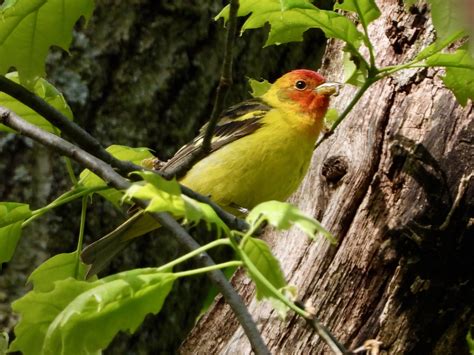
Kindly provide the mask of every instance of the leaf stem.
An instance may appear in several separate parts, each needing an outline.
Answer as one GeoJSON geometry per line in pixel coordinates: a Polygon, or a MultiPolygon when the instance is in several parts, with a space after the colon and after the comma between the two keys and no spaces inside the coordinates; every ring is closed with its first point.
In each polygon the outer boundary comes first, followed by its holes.
{"type": "Polygon", "coordinates": [[[75,186],[78,184],[78,180],[75,174],[73,169],[71,160],[67,157],[63,157],[63,159],[64,159],[67,172],[73,185],[75,186]]]}
{"type": "Polygon", "coordinates": [[[82,250],[84,235],[85,226],[87,209],[87,203],[88,195],[84,195],[82,198],[81,213],[80,224],[78,240],[76,250],[75,272],[75,278],[77,279],[79,271],[80,259],[80,255],[82,250]]]}
{"type": "Polygon", "coordinates": [[[24,227],[30,223],[37,218],[50,211],[50,210],[70,202],[75,200],[83,196],[91,194],[95,192],[102,191],[106,190],[111,188],[105,186],[97,186],[99,187],[87,188],[82,188],[74,189],[65,193],[46,206],[43,207],[32,212],[32,216],[26,220],[22,223],[22,227],[24,227]]]}
{"type": "Polygon", "coordinates": [[[222,269],[230,267],[238,267],[243,265],[243,261],[230,261],[223,263],[217,264],[210,266],[186,271],[175,273],[173,274],[177,277],[185,277],[192,276],[213,271],[222,269]]]}
{"type": "Polygon", "coordinates": [[[219,239],[209,243],[186,254],[160,267],[156,270],[162,272],[190,259],[202,253],[215,247],[223,245],[227,245],[231,246],[231,241],[227,238],[223,239],[219,239]]]}
{"type": "Polygon", "coordinates": [[[337,127],[345,118],[349,114],[353,108],[361,98],[370,86],[380,78],[371,78],[369,77],[360,88],[354,97],[342,113],[333,124],[330,130],[324,134],[322,138],[316,144],[314,149],[316,149],[327,139],[332,135],[337,127]]]}

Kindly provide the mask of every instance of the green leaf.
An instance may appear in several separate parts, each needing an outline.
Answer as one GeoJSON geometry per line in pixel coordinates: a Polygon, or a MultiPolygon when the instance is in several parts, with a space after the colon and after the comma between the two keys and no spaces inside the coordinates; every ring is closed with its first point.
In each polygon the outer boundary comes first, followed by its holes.
{"type": "Polygon", "coordinates": [[[136,172],[145,180],[142,182],[134,183],[127,191],[124,200],[135,198],[142,199],[151,201],[145,211],[152,212],[168,212],[178,219],[184,219],[184,223],[188,223],[195,224],[201,221],[205,221],[208,227],[215,225],[219,234],[223,232],[229,234],[230,230],[209,205],[199,202],[181,194],[181,190],[179,184],[174,180],[169,181],[156,174],[149,172],[136,172]]]}
{"type": "Polygon", "coordinates": [[[328,239],[331,243],[335,244],[336,242],[335,238],[325,229],[321,225],[317,220],[304,214],[303,212],[296,207],[286,202],[273,201],[269,201],[257,205],[248,215],[246,219],[252,228],[258,227],[263,221],[266,221],[279,230],[288,230],[293,224],[301,230],[309,237],[314,238],[318,232],[320,233],[328,239]]]}
{"type": "Polygon", "coordinates": [[[376,19],[380,17],[381,13],[374,0],[340,0],[335,3],[334,8],[356,13],[360,20],[363,25],[366,26],[370,23],[376,19]]]}
{"type": "Polygon", "coordinates": [[[66,279],[70,277],[80,280],[84,280],[87,273],[87,266],[81,262],[77,265],[77,255],[76,251],[71,253],[65,253],[56,255],[47,260],[32,272],[28,279],[33,285],[33,290],[40,292],[48,292],[52,290],[56,281],[66,279]]]}
{"type": "Polygon", "coordinates": [[[22,226],[23,221],[24,221],[32,215],[28,205],[19,203],[9,202],[1,202],[0,205],[0,269],[2,264],[2,263],[10,261],[15,251],[18,242],[21,236],[22,226]]]}
{"type": "Polygon", "coordinates": [[[325,125],[330,128],[339,117],[339,113],[337,109],[333,108],[329,108],[324,118],[325,122],[325,125]]]}
{"type": "Polygon", "coordinates": [[[368,75],[368,70],[367,66],[365,62],[360,60],[360,58],[352,55],[352,53],[345,51],[343,56],[344,74],[344,79],[346,83],[356,86],[360,87],[366,82],[368,75]]]}
{"type": "Polygon", "coordinates": [[[7,353],[8,346],[9,342],[9,336],[7,332],[3,331],[1,332],[0,333],[0,354],[2,355],[7,353]]]}
{"type": "Polygon", "coordinates": [[[33,290],[17,301],[13,303],[13,310],[21,315],[21,319],[15,330],[16,338],[9,351],[21,351],[25,354],[91,354],[105,348],[119,331],[127,331],[134,332],[141,323],[146,315],[150,313],[156,314],[160,311],[176,277],[172,274],[156,272],[156,269],[148,268],[128,271],[93,282],[79,281],[71,278],[57,281],[50,292],[40,292],[33,290]]]}
{"type": "Polygon", "coordinates": [[[446,74],[443,78],[443,81],[448,88],[452,90],[457,100],[461,105],[465,106],[468,99],[474,100],[474,60],[467,48],[463,47],[452,53],[440,53],[432,56],[426,60],[426,64],[430,66],[437,66],[446,67],[446,74]]]}
{"type": "MultiPolygon", "coordinates": [[[[8,95],[0,91],[0,105],[9,109],[27,121],[51,133],[58,134],[59,130],[40,115],[30,108],[8,95]]],[[[72,120],[73,116],[72,112],[65,100],[63,96],[54,86],[44,79],[39,79],[33,86],[32,91],[41,98],[68,118],[72,120]]],[[[19,84],[19,79],[17,71],[6,75],[7,78],[19,84]]],[[[0,131],[15,132],[7,127],[0,124],[0,131]]]]}
{"type": "Polygon", "coordinates": [[[459,31],[450,35],[443,39],[439,39],[419,52],[415,59],[416,60],[424,60],[438,53],[453,43],[465,36],[465,31],[459,31]]]}
{"type": "MultiPolygon", "coordinates": [[[[242,32],[249,29],[254,29],[262,27],[268,22],[271,28],[266,45],[279,44],[295,41],[301,41],[303,33],[310,28],[318,28],[322,30],[327,37],[340,39],[346,42],[351,50],[354,51],[359,47],[363,36],[349,19],[332,11],[328,11],[319,9],[313,5],[307,0],[294,0],[290,1],[270,0],[241,0],[239,9],[238,16],[249,16],[242,27],[242,32]]],[[[229,9],[227,5],[215,19],[221,18],[228,19],[229,9]]]]}
{"type": "Polygon", "coordinates": [[[0,75],[5,74],[11,67],[15,67],[19,73],[21,83],[29,87],[33,86],[35,80],[39,77],[45,77],[45,59],[51,46],[57,46],[67,50],[71,42],[73,28],[78,19],[83,16],[87,19],[91,16],[94,6],[93,0],[76,0],[72,1],[56,0],[24,0],[15,2],[10,1],[0,6],[0,75]]]}
{"type": "MultiPolygon", "coordinates": [[[[242,250],[263,276],[278,290],[286,286],[286,281],[279,262],[273,255],[267,243],[262,240],[251,237],[247,237],[243,239],[243,245],[240,246],[242,250]]],[[[259,280],[253,273],[251,268],[247,268],[248,275],[256,283],[256,296],[258,300],[265,298],[273,298],[273,293],[263,284],[259,280]]]]}
{"type": "Polygon", "coordinates": [[[250,86],[252,91],[251,93],[252,97],[258,97],[263,95],[270,89],[271,85],[268,81],[264,79],[261,81],[256,80],[251,78],[248,78],[248,82],[250,86]]]}
{"type": "Polygon", "coordinates": [[[431,12],[433,24],[435,28],[439,38],[443,39],[451,35],[464,29],[464,21],[462,16],[461,7],[459,3],[455,0],[428,0],[431,6],[431,12]]]}
{"type": "MultiPolygon", "coordinates": [[[[110,154],[119,159],[129,161],[141,166],[143,160],[153,158],[152,154],[148,148],[135,148],[118,145],[112,145],[106,149],[110,154]]],[[[87,169],[81,172],[79,179],[79,185],[90,188],[91,187],[107,186],[106,182],[89,170],[87,169]]],[[[103,192],[98,192],[101,196],[108,200],[117,207],[119,207],[124,194],[116,189],[111,189],[103,192]]]]}
{"type": "Polygon", "coordinates": [[[468,346],[469,351],[471,355],[474,355],[474,339],[473,339],[471,330],[470,329],[466,336],[466,339],[468,346]]]}

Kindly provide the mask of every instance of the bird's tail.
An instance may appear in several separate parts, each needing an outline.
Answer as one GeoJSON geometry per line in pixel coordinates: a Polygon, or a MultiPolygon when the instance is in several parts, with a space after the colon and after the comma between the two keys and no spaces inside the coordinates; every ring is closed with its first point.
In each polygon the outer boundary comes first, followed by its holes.
{"type": "Polygon", "coordinates": [[[133,239],[149,232],[159,227],[159,226],[154,219],[142,211],[135,214],[134,215],[110,233],[91,244],[84,249],[81,254],[81,258],[84,263],[90,265],[87,275],[87,277],[93,276],[102,270],[113,258],[130,244],[133,239]]]}

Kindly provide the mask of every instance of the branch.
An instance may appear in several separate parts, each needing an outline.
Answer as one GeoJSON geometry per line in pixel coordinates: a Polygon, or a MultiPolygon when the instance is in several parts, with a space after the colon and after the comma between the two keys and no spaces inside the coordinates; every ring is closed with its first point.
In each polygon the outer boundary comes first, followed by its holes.
{"type": "MultiPolygon", "coordinates": [[[[116,189],[123,190],[128,189],[132,184],[120,175],[108,164],[69,142],[57,136],[43,130],[36,126],[29,123],[7,109],[0,107],[0,123],[1,123],[42,144],[54,151],[70,158],[92,171],[116,189]]],[[[236,292],[221,271],[216,270],[208,273],[208,277],[216,286],[232,309],[243,328],[256,354],[270,354],[260,335],[258,330],[242,299],[236,292]]],[[[179,243],[188,251],[192,251],[200,247],[198,243],[194,240],[184,228],[167,213],[150,213],[150,215],[164,227],[172,231],[179,243]]],[[[204,267],[215,266],[214,262],[207,253],[203,253],[196,257],[199,264],[204,267]]],[[[144,200],[134,199],[134,202],[139,206],[144,209],[148,206],[148,202],[144,200]]]]}
{"type": "Polygon", "coordinates": [[[130,162],[117,159],[103,148],[100,142],[56,109],[35,94],[26,89],[22,86],[3,76],[0,76],[0,91],[4,92],[35,111],[42,116],[49,122],[58,128],[68,137],[82,148],[87,151],[91,152],[100,159],[122,171],[129,173],[133,171],[140,170],[140,167],[130,162]]]}
{"type": "Polygon", "coordinates": [[[233,49],[237,26],[237,17],[239,6],[239,0],[231,0],[229,14],[228,25],[221,76],[217,90],[214,103],[209,122],[207,124],[202,143],[200,148],[185,158],[182,163],[175,168],[164,172],[167,177],[171,177],[175,176],[179,178],[185,174],[198,160],[202,158],[211,151],[211,146],[212,140],[217,123],[224,108],[225,99],[232,84],[232,75],[233,49]]]}
{"type": "MultiPolygon", "coordinates": [[[[39,97],[22,86],[3,76],[0,76],[0,91],[4,92],[32,109],[58,128],[92,156],[96,157],[115,168],[125,177],[132,171],[143,171],[144,167],[131,163],[133,162],[119,160],[106,151],[98,140],[74,122],[70,120],[60,112],[39,97]]],[[[248,224],[244,221],[227,212],[208,198],[202,195],[197,193],[186,187],[181,185],[181,189],[184,194],[201,202],[208,203],[225,223],[233,229],[243,231],[248,230],[248,224]]]]}

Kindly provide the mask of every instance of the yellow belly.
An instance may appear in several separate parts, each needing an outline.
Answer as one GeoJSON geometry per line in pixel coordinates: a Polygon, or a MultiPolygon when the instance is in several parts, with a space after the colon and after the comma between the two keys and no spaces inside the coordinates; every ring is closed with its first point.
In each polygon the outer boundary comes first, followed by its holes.
{"type": "Polygon", "coordinates": [[[316,136],[303,134],[290,125],[277,110],[272,110],[267,115],[266,120],[272,120],[271,129],[266,126],[252,134],[239,139],[221,148],[197,163],[181,180],[182,184],[202,194],[210,196],[215,202],[225,207],[235,205],[249,209],[262,202],[270,200],[277,200],[284,201],[296,190],[304,177],[310,163],[316,136]]]}

